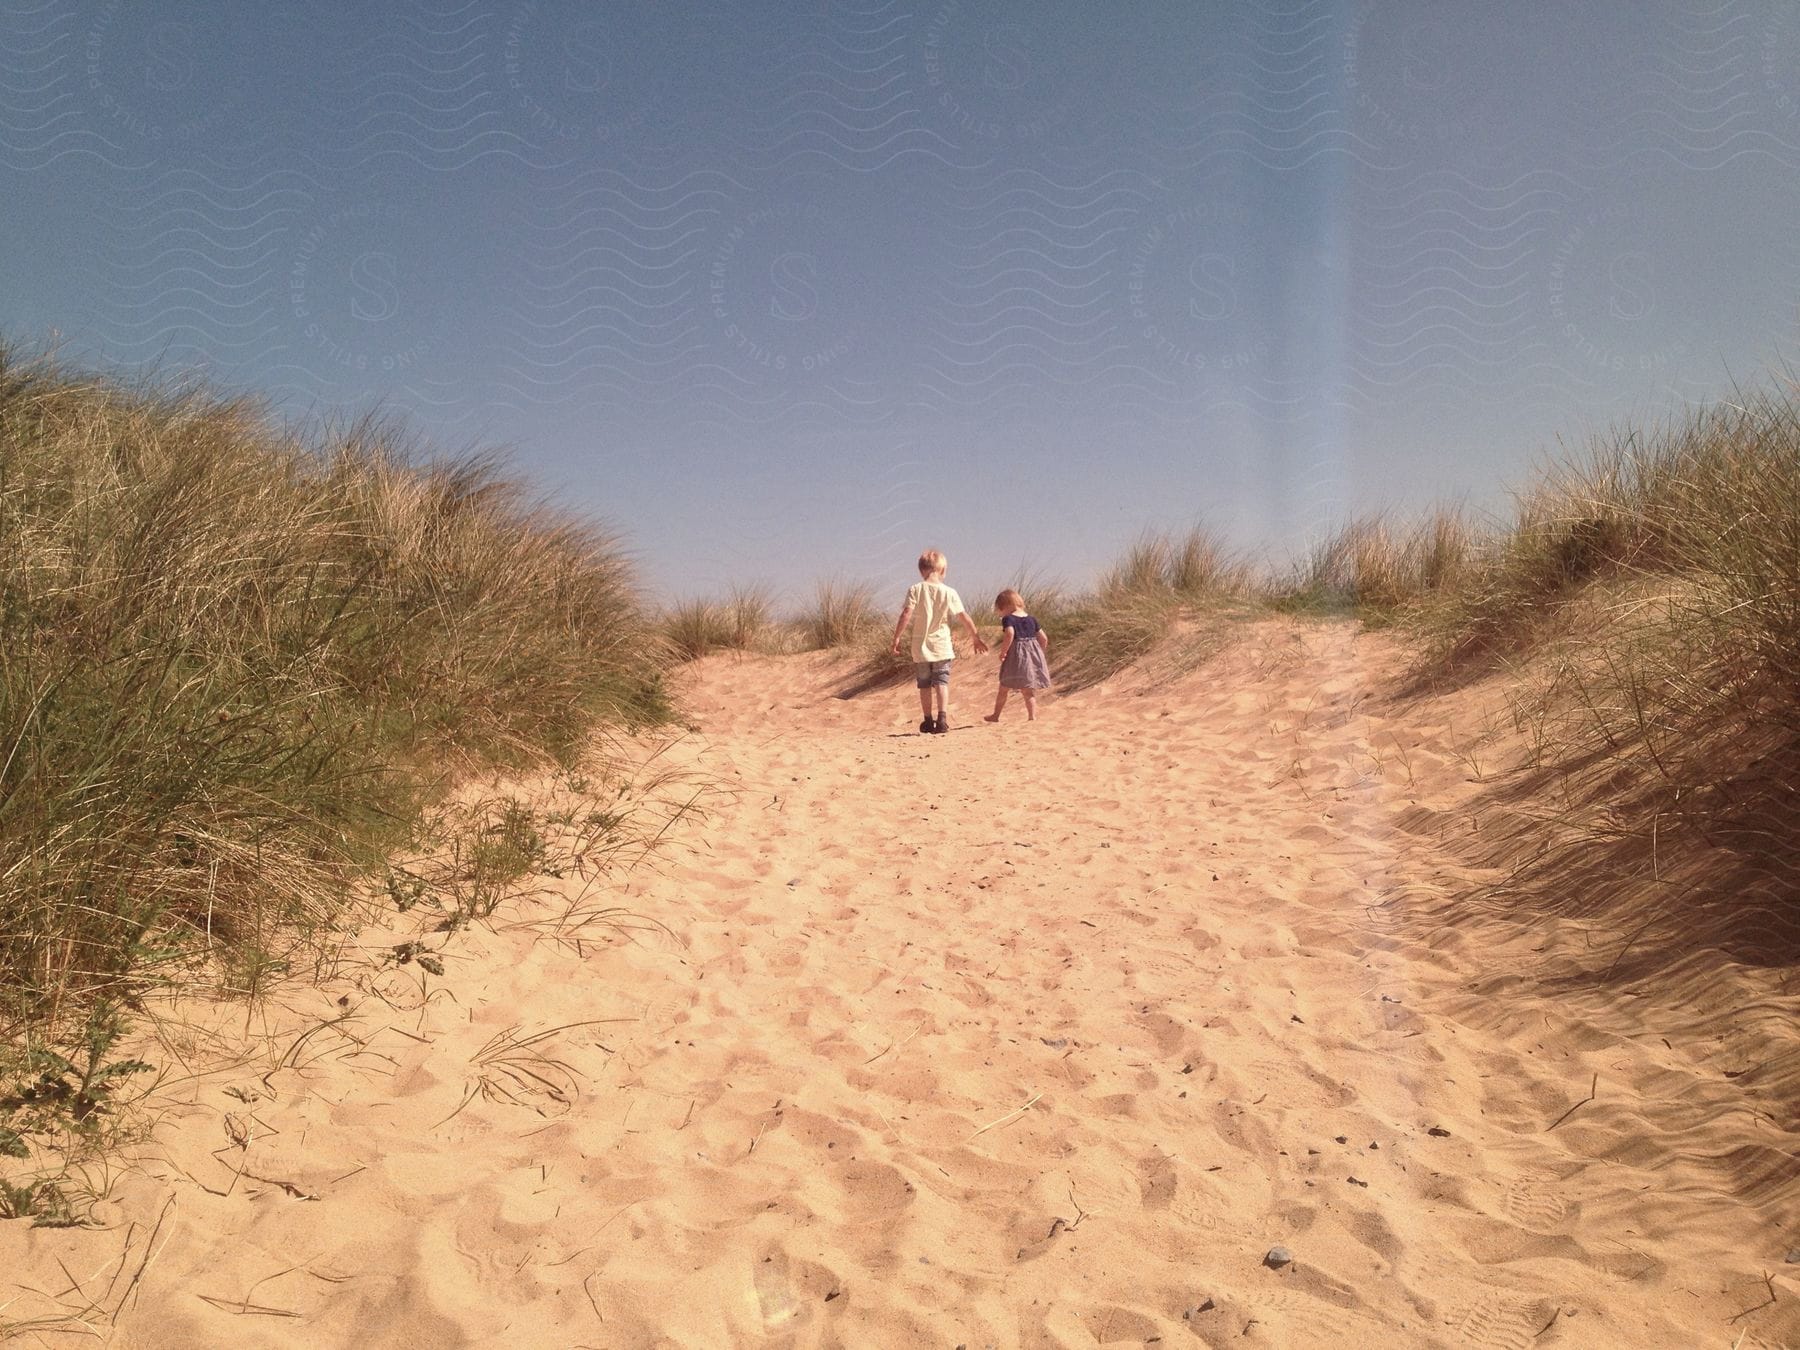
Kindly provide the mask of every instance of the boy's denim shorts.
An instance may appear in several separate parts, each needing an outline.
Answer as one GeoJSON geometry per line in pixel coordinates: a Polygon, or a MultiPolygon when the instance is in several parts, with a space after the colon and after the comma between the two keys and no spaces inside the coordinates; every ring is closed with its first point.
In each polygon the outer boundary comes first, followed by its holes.
{"type": "Polygon", "coordinates": [[[917,688],[924,689],[936,686],[948,686],[950,679],[951,660],[930,662],[914,662],[917,688]]]}

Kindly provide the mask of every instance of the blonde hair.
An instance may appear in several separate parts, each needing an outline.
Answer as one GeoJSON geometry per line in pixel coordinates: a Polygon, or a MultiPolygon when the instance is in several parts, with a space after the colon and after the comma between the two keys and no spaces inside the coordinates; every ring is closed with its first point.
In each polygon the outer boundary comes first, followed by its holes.
{"type": "Polygon", "coordinates": [[[1017,590],[1012,588],[1003,589],[995,598],[995,611],[1002,612],[1024,608],[1023,598],[1017,590]]]}
{"type": "Polygon", "coordinates": [[[947,560],[942,552],[934,549],[928,549],[921,554],[918,560],[918,569],[921,575],[928,578],[936,573],[947,572],[947,560]]]}

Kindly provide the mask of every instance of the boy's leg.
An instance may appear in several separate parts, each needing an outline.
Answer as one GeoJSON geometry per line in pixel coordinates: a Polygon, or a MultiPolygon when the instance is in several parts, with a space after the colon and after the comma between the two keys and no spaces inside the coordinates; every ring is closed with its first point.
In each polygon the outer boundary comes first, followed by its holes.
{"type": "Polygon", "coordinates": [[[918,690],[920,701],[922,718],[929,718],[933,716],[933,689],[928,685],[921,685],[918,690]]]}
{"type": "Polygon", "coordinates": [[[1009,690],[1004,686],[999,686],[993,713],[983,719],[989,722],[998,722],[1000,719],[1009,697],[1009,690]]]}

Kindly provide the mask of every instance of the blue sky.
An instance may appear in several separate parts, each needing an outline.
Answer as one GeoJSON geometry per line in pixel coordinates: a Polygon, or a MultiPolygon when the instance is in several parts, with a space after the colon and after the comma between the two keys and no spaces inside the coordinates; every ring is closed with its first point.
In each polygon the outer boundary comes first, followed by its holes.
{"type": "Polygon", "coordinates": [[[1280,553],[1355,510],[1457,499],[1487,507],[1565,440],[1718,396],[1794,356],[1800,328],[1800,9],[1789,0],[1273,1],[775,3],[401,0],[383,5],[0,0],[0,333],[92,366],[202,373],[298,414],[389,407],[442,449],[500,444],[545,496],[617,528],[664,593],[700,594],[755,580],[802,592],[827,575],[903,583],[921,546],[950,553],[953,581],[1000,581],[1019,562],[1081,582],[1145,528],[1207,522],[1242,548],[1280,553]]]}

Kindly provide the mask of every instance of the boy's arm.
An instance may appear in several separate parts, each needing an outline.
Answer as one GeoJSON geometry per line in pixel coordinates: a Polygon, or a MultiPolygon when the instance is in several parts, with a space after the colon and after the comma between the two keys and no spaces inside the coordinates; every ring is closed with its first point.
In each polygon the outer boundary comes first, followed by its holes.
{"type": "Polygon", "coordinates": [[[976,652],[981,653],[987,651],[987,644],[980,636],[978,628],[965,609],[959,614],[969,634],[976,652]]]}
{"type": "Polygon", "coordinates": [[[891,644],[891,654],[898,656],[900,650],[900,641],[913,611],[912,605],[907,602],[903,607],[895,627],[891,644]]]}

